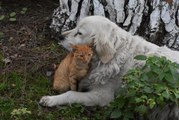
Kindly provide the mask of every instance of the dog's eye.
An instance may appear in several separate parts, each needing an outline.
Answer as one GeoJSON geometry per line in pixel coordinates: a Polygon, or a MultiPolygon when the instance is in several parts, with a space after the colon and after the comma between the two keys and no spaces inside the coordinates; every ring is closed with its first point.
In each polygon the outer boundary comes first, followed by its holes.
{"type": "Polygon", "coordinates": [[[82,33],[78,31],[78,33],[77,31],[78,35],[82,35],[82,33]]]}
{"type": "Polygon", "coordinates": [[[79,30],[74,36],[74,37],[78,35],[82,35],[82,34],[79,30]]]}

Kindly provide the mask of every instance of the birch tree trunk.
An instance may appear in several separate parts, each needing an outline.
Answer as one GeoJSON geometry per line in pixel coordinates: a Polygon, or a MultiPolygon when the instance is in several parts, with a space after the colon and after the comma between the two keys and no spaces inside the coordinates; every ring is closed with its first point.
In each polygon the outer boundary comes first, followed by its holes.
{"type": "MultiPolygon", "coordinates": [[[[104,16],[108,18],[124,29],[128,31],[132,34],[137,34],[144,37],[145,39],[158,45],[166,45],[170,48],[177,50],[179,50],[179,0],[59,0],[59,7],[54,10],[51,26],[50,27],[57,33],[62,32],[66,30],[71,29],[75,26],[78,21],[86,16],[95,15],[99,15],[104,16]]],[[[162,109],[157,107],[149,114],[149,120],[179,120],[179,108],[175,105],[171,103],[167,103],[162,109]]]]}
{"type": "Polygon", "coordinates": [[[147,40],[156,44],[161,45],[166,45],[170,48],[174,49],[179,50],[179,0],[59,0],[59,7],[56,9],[54,11],[51,27],[56,32],[61,32],[73,28],[79,20],[86,16],[93,15],[99,15],[107,17],[124,29],[128,31],[132,34],[137,34],[144,37],[147,40]]]}

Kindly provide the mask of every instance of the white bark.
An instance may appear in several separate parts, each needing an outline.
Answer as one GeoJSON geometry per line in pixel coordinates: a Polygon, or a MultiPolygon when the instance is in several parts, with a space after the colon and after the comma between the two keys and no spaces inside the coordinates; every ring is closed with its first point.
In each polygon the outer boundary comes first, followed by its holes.
{"type": "Polygon", "coordinates": [[[85,17],[88,16],[90,4],[90,0],[84,0],[82,3],[82,7],[81,7],[79,20],[80,20],[85,17]]]}
{"type": "Polygon", "coordinates": [[[168,33],[167,32],[167,36],[165,36],[164,41],[166,44],[167,42],[169,47],[179,48],[178,35],[179,37],[179,26],[177,26],[177,21],[178,15],[175,19],[175,17],[177,14],[177,9],[179,9],[179,1],[177,0],[173,0],[172,6],[165,2],[163,2],[163,6],[162,13],[164,14],[161,14],[161,18],[163,21],[165,25],[165,29],[168,33]]]}
{"type": "Polygon", "coordinates": [[[94,15],[98,15],[105,16],[103,5],[97,0],[93,0],[94,10],[94,15]]]}
{"type": "Polygon", "coordinates": [[[138,0],[137,3],[138,1],[137,7],[136,5],[135,12],[133,18],[131,28],[130,26],[129,32],[132,32],[130,33],[135,34],[142,21],[143,11],[144,11],[145,1],[143,0],[138,0]]]}
{"type": "Polygon", "coordinates": [[[160,19],[160,12],[159,7],[155,7],[155,8],[151,14],[150,16],[150,20],[149,24],[150,28],[150,37],[155,37],[157,32],[159,31],[160,19]]]}
{"type": "Polygon", "coordinates": [[[106,12],[107,10],[109,14],[109,19],[114,22],[115,22],[116,14],[115,10],[114,7],[115,9],[114,4],[114,0],[106,0],[107,4],[105,8],[106,8],[106,12]]]}
{"type": "MultiPolygon", "coordinates": [[[[77,14],[78,7],[80,0],[74,0],[70,1],[72,2],[71,6],[71,10],[69,18],[69,20],[75,22],[76,18],[76,14],[77,14]]],[[[67,1],[68,0],[66,0],[66,1],[67,1]]]]}
{"type": "Polygon", "coordinates": [[[128,7],[127,10],[128,15],[124,23],[123,22],[123,26],[129,26],[131,22],[131,20],[134,14],[134,11],[137,5],[137,0],[129,0],[128,6],[126,7],[128,7]]]}
{"type": "Polygon", "coordinates": [[[169,0],[59,0],[60,3],[58,8],[54,12],[51,27],[53,29],[57,32],[66,31],[64,30],[70,29],[75,26],[78,21],[86,16],[91,15],[99,15],[107,17],[121,26],[133,34],[138,34],[143,35],[146,39],[155,43],[165,44],[170,47],[179,50],[179,0],[174,0],[168,3],[169,0]],[[146,26],[141,26],[141,24],[144,25],[146,26]],[[72,4],[67,4],[70,2],[72,4]]]}
{"type": "Polygon", "coordinates": [[[124,10],[125,0],[114,0],[114,8],[116,12],[116,22],[119,23],[123,23],[123,22],[125,18],[125,14],[124,10]]]}

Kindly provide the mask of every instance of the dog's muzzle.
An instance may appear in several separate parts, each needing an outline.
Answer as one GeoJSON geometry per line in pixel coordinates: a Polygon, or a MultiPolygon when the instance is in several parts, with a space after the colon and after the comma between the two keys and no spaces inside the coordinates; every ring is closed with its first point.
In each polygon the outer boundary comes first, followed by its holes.
{"type": "Polygon", "coordinates": [[[58,41],[62,41],[65,40],[65,36],[63,35],[59,35],[58,37],[58,41]]]}

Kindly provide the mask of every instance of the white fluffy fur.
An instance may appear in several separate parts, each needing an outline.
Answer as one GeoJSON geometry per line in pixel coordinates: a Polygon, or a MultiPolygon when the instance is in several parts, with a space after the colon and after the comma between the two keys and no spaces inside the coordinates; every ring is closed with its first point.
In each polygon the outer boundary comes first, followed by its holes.
{"type": "Polygon", "coordinates": [[[97,56],[93,63],[92,69],[88,76],[80,83],[80,88],[87,87],[85,88],[91,89],[87,92],[83,92],[69,91],[65,93],[59,95],[51,96],[45,96],[40,99],[40,104],[51,107],[52,106],[68,104],[76,103],[80,103],[87,106],[95,106],[93,105],[105,106],[114,99],[114,94],[117,89],[121,86],[121,78],[129,69],[134,67],[143,65],[143,63],[132,59],[137,55],[141,54],[146,55],[150,55],[165,56],[172,61],[179,63],[179,52],[170,50],[166,47],[160,47],[147,41],[142,38],[138,36],[133,36],[128,32],[125,31],[112,22],[106,18],[98,16],[91,16],[85,18],[79,22],[77,26],[73,29],[64,33],[65,39],[61,43],[66,49],[70,50],[70,43],[75,44],[81,44],[94,42],[95,49],[97,56]]]}

